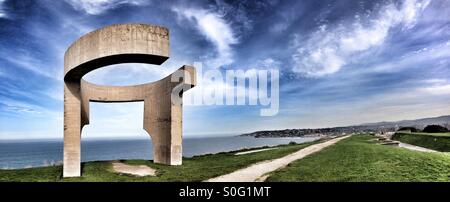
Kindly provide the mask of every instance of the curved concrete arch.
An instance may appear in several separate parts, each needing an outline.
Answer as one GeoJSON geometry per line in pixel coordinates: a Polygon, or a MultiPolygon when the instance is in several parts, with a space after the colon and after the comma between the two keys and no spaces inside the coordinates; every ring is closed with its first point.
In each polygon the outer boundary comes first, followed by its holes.
{"type": "Polygon", "coordinates": [[[160,65],[169,58],[169,30],[165,27],[143,24],[116,24],[93,31],[81,37],[71,44],[65,53],[64,58],[64,80],[77,80],[81,79],[83,75],[95,69],[105,66],[122,63],[144,63],[160,65]]]}
{"type": "Polygon", "coordinates": [[[172,165],[180,165],[182,161],[182,104],[173,102],[171,93],[178,88],[180,94],[196,85],[195,68],[190,66],[183,66],[172,74],[158,81],[134,86],[105,86],[93,84],[81,79],[84,75],[93,70],[109,65],[123,63],[138,63],[161,64],[169,58],[169,32],[167,28],[152,25],[140,24],[119,24],[102,28],[82,36],[69,47],[64,56],[64,81],[65,85],[64,92],[64,166],[63,173],[64,177],[75,177],[81,175],[80,163],[81,157],[80,144],[82,127],[89,123],[89,102],[123,102],[144,101],[144,129],[152,136],[153,146],[154,162],[172,165]]]}

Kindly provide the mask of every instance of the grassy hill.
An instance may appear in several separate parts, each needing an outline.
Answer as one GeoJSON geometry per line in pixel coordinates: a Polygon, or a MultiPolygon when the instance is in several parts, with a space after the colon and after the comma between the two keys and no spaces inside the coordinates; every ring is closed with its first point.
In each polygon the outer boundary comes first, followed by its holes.
{"type": "MultiPolygon", "coordinates": [[[[355,135],[321,151],[294,162],[287,167],[271,173],[267,181],[316,181],[320,182],[337,181],[372,181],[376,182],[409,181],[450,181],[450,154],[444,153],[425,153],[392,146],[379,145],[375,137],[368,135],[355,135]]],[[[280,146],[276,149],[242,155],[233,155],[237,152],[231,152],[198,156],[184,159],[182,166],[172,166],[160,165],[144,160],[128,160],[123,162],[128,164],[145,165],[157,169],[157,176],[137,177],[113,172],[111,162],[90,162],[82,164],[82,178],[62,178],[62,166],[58,166],[12,170],[0,170],[0,181],[24,181],[28,182],[39,181],[72,181],[103,182],[140,181],[148,182],[159,181],[201,181],[231,172],[258,162],[281,157],[315,143],[300,144],[280,146]]]]}
{"type": "Polygon", "coordinates": [[[403,148],[376,144],[374,136],[364,135],[359,136],[353,136],[343,140],[334,145],[303,159],[296,161],[285,168],[274,172],[266,181],[354,181],[387,182],[420,181],[450,181],[450,155],[443,153],[428,153],[408,150],[403,148]]]}
{"type": "Polygon", "coordinates": [[[11,170],[0,170],[0,182],[9,181],[35,182],[70,181],[104,182],[137,181],[151,182],[156,181],[201,181],[221,175],[226,174],[238,169],[243,168],[255,163],[262,161],[278,158],[294,152],[307,146],[317,143],[317,141],[308,143],[296,144],[292,144],[280,146],[276,149],[242,155],[233,155],[243,150],[232,152],[204,155],[183,159],[183,165],[179,166],[171,166],[155,164],[151,161],[143,160],[127,160],[122,162],[127,164],[144,165],[157,169],[157,176],[138,177],[122,174],[114,173],[110,162],[88,162],[82,164],[82,177],[76,178],[62,178],[62,166],[57,166],[34,168],[11,170]]]}
{"type": "Polygon", "coordinates": [[[392,137],[392,139],[400,141],[406,143],[423,147],[439,151],[448,152],[450,152],[450,133],[410,133],[396,132],[392,137]]]}

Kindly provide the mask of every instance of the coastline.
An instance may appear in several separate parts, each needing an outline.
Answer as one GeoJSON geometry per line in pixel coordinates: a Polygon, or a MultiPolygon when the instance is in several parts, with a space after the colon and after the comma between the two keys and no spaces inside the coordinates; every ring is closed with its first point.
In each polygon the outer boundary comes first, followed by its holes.
{"type": "MultiPolygon", "coordinates": [[[[53,165],[59,165],[62,161],[62,156],[63,142],[48,141],[40,141],[36,142],[17,143],[1,143],[0,152],[0,169],[7,169],[32,168],[53,165]]],[[[185,146],[183,150],[184,157],[190,157],[236,151],[270,147],[297,142],[297,143],[310,142],[318,138],[297,137],[293,138],[259,138],[249,137],[229,136],[227,137],[196,138],[184,139],[185,146]]],[[[121,159],[125,160],[138,159],[151,160],[153,159],[151,139],[124,139],[119,140],[115,139],[111,140],[86,140],[82,142],[83,151],[82,156],[82,162],[107,161],[121,159]]]]}

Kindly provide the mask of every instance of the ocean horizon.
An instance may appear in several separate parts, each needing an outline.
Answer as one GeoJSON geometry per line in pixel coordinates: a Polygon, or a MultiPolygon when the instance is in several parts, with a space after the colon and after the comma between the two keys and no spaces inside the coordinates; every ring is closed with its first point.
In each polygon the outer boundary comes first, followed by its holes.
{"type": "MultiPolygon", "coordinates": [[[[58,165],[62,164],[63,156],[63,139],[55,138],[50,139],[28,139],[6,140],[0,140],[0,169],[15,169],[58,165]]],[[[105,138],[83,138],[81,142],[81,162],[98,161],[103,161],[129,159],[138,159],[153,160],[152,142],[150,138],[134,137],[129,138],[121,137],[105,138]]],[[[272,146],[294,142],[300,143],[313,141],[319,138],[315,137],[274,138],[259,138],[227,135],[229,136],[209,137],[189,137],[183,138],[183,157],[190,157],[200,155],[232,151],[246,148],[250,148],[266,146],[272,146]]]]}

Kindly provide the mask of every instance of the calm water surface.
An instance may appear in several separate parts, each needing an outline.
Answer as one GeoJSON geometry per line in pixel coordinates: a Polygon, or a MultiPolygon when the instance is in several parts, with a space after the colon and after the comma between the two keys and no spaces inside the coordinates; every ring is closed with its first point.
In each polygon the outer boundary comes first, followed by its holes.
{"type": "MultiPolygon", "coordinates": [[[[46,140],[24,141],[17,141],[10,140],[6,141],[0,141],[0,169],[8,169],[43,166],[62,163],[63,153],[63,144],[62,140],[46,140]]],[[[231,151],[246,148],[265,146],[271,146],[281,144],[286,144],[292,141],[299,143],[311,141],[318,139],[313,137],[303,138],[259,138],[247,137],[230,136],[226,137],[190,138],[183,139],[183,156],[188,157],[210,153],[216,153],[226,151],[231,151]]],[[[91,139],[89,140],[82,140],[82,152],[81,157],[83,162],[88,161],[106,160],[127,159],[152,159],[152,145],[150,139],[131,139],[97,140],[91,139]]]]}

